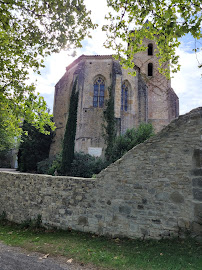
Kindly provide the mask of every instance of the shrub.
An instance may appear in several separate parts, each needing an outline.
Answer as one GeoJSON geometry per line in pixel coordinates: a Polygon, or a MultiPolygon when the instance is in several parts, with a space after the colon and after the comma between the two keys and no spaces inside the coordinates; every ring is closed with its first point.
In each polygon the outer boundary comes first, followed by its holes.
{"type": "Polygon", "coordinates": [[[42,161],[37,163],[37,173],[41,174],[45,174],[54,175],[56,170],[60,175],[61,161],[61,154],[59,154],[54,157],[50,158],[48,158],[42,161]]]}
{"type": "MultiPolygon", "coordinates": [[[[143,142],[154,134],[152,125],[143,123],[136,129],[128,129],[124,135],[121,135],[116,138],[108,156],[109,160],[104,160],[104,161],[100,158],[94,157],[88,154],[81,153],[75,153],[73,161],[71,164],[70,169],[68,175],[78,177],[85,177],[89,178],[98,173],[109,165],[114,162],[121,157],[128,151],[135,146],[143,142]]],[[[38,163],[37,168],[37,173],[42,173],[54,175],[56,170],[59,175],[66,175],[68,174],[61,172],[62,155],[60,154],[55,157],[56,158],[50,159],[46,159],[38,163]]]]}
{"type": "Polygon", "coordinates": [[[154,135],[154,131],[152,125],[150,124],[141,123],[137,129],[131,128],[133,129],[128,129],[125,134],[121,135],[116,138],[112,148],[111,151],[110,159],[110,163],[114,162],[118,159],[122,157],[124,154],[135,146],[143,142],[149,138],[154,135]]]}
{"type": "Polygon", "coordinates": [[[75,156],[73,161],[71,165],[70,175],[72,176],[83,177],[92,177],[92,175],[97,174],[103,169],[107,166],[107,163],[100,158],[97,158],[92,156],[88,154],[86,154],[79,152],[81,153],[75,153],[75,156]]]}
{"type": "Polygon", "coordinates": [[[48,174],[53,175],[55,175],[56,171],[60,176],[61,172],[61,167],[62,157],[61,153],[57,155],[56,155],[52,162],[50,168],[49,166],[48,174]]]}
{"type": "Polygon", "coordinates": [[[54,159],[50,159],[48,158],[46,159],[41,161],[37,163],[37,173],[42,174],[48,174],[49,168],[51,167],[53,160],[54,159]]]}
{"type": "MultiPolygon", "coordinates": [[[[88,178],[93,176],[91,175],[95,175],[97,174],[108,165],[108,163],[100,158],[94,157],[88,154],[85,154],[81,152],[79,153],[75,153],[73,161],[71,164],[71,168],[69,174],[68,173],[69,176],[82,177],[86,177],[88,178]]],[[[44,174],[55,175],[56,170],[59,176],[60,175],[64,175],[61,171],[62,154],[59,154],[53,158],[46,159],[42,161],[37,164],[37,173],[44,174]]]]}
{"type": "Polygon", "coordinates": [[[2,150],[4,151],[0,151],[0,168],[10,168],[11,166],[11,150],[2,150]]]}

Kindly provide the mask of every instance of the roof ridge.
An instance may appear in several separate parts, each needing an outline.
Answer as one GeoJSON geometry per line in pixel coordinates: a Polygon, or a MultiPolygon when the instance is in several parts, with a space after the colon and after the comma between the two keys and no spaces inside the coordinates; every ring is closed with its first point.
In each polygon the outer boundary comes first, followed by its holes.
{"type": "Polygon", "coordinates": [[[114,59],[112,55],[85,55],[83,54],[81,55],[76,59],[69,65],[66,67],[66,71],[67,71],[71,68],[81,60],[87,58],[95,58],[110,59],[114,59]]]}

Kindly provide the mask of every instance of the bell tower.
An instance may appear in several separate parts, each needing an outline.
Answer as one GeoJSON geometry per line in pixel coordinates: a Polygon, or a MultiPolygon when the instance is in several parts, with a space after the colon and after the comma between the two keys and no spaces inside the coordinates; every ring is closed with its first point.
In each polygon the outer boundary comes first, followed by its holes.
{"type": "MultiPolygon", "coordinates": [[[[136,53],[134,56],[134,62],[136,66],[140,68],[140,72],[146,83],[148,88],[148,122],[152,123],[156,131],[160,131],[163,127],[170,123],[173,119],[179,116],[179,101],[177,96],[174,91],[171,87],[171,80],[167,78],[158,71],[159,64],[158,59],[156,55],[157,51],[157,47],[154,41],[145,38],[143,43],[147,48],[147,50],[142,52],[136,53]]],[[[167,64],[165,62],[165,69],[167,64]]]]}

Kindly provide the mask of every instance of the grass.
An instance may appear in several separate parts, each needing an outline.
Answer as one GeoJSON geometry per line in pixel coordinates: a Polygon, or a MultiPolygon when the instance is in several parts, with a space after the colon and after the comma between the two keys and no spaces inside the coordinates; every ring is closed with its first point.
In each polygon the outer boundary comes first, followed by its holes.
{"type": "Polygon", "coordinates": [[[6,222],[0,222],[0,241],[1,241],[8,245],[19,246],[31,251],[37,251],[54,256],[60,255],[65,256],[69,259],[71,258],[75,261],[85,263],[90,263],[103,268],[112,269],[149,270],[153,269],[158,270],[169,270],[173,269],[177,270],[194,269],[192,270],[202,269],[202,245],[192,239],[187,239],[181,240],[177,239],[156,241],[152,240],[144,240],[114,239],[103,237],[99,237],[91,234],[72,231],[51,230],[39,229],[22,229],[22,226],[6,222]]]}

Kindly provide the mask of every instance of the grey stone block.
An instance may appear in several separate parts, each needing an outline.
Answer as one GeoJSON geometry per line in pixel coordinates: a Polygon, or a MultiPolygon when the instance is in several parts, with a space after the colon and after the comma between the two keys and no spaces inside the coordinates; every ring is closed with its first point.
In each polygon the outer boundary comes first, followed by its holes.
{"type": "Polygon", "coordinates": [[[202,201],[202,190],[195,188],[193,190],[193,196],[195,200],[197,200],[202,201]]]}
{"type": "Polygon", "coordinates": [[[119,206],[119,212],[123,214],[129,215],[131,212],[131,208],[129,206],[125,205],[123,206],[119,206]]]}
{"type": "Polygon", "coordinates": [[[88,221],[87,217],[81,216],[80,216],[78,220],[78,225],[82,225],[87,226],[88,225],[88,221]]]}
{"type": "Polygon", "coordinates": [[[183,195],[176,191],[172,193],[171,192],[170,199],[175,203],[183,203],[184,202],[184,198],[183,195]]]}
{"type": "Polygon", "coordinates": [[[197,222],[202,224],[202,203],[197,203],[199,204],[195,204],[194,207],[194,211],[195,219],[197,222]]]}
{"type": "Polygon", "coordinates": [[[202,187],[202,177],[196,177],[198,178],[193,178],[192,181],[192,185],[195,186],[202,187]]]}
{"type": "Polygon", "coordinates": [[[157,200],[164,201],[168,201],[169,197],[169,194],[165,192],[161,192],[157,194],[155,195],[157,196],[155,196],[157,200]]]}
{"type": "Polygon", "coordinates": [[[191,174],[194,176],[202,176],[202,169],[201,168],[199,169],[195,169],[191,171],[191,174]]]}

